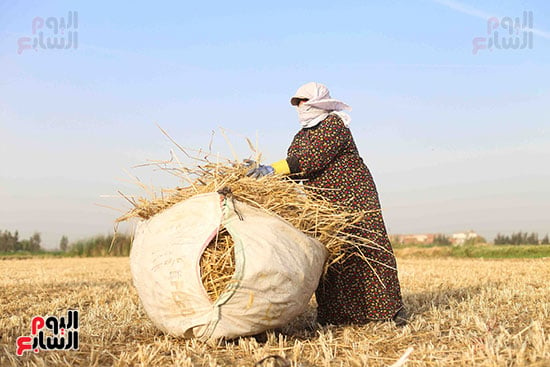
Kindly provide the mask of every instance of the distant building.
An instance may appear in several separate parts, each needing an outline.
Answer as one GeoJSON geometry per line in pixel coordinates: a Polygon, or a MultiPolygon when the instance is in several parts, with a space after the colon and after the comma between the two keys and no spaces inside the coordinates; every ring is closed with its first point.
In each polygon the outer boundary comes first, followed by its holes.
{"type": "Polygon", "coordinates": [[[427,234],[401,234],[393,236],[397,242],[403,244],[403,245],[416,244],[432,244],[436,235],[436,234],[429,233],[427,234]]]}
{"type": "Polygon", "coordinates": [[[451,243],[456,246],[461,246],[465,244],[467,240],[473,240],[479,237],[477,233],[472,230],[465,232],[453,233],[451,236],[451,243]]]}
{"type": "Polygon", "coordinates": [[[404,245],[423,244],[425,245],[434,244],[434,241],[440,242],[443,237],[449,240],[451,245],[456,246],[460,246],[464,245],[467,241],[476,239],[481,237],[477,233],[472,230],[468,230],[470,231],[454,233],[450,235],[432,233],[416,234],[399,234],[391,236],[392,241],[404,245]]]}

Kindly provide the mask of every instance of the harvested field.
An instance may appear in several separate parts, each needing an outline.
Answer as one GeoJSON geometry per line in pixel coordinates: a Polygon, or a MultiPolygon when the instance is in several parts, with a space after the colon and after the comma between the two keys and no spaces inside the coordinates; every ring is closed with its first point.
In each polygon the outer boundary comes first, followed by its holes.
{"type": "MultiPolygon", "coordinates": [[[[128,258],[75,258],[8,260],[0,261],[0,366],[252,366],[264,357],[276,354],[288,360],[291,366],[391,366],[410,348],[414,348],[405,366],[550,366],[550,259],[500,260],[458,259],[404,259],[398,257],[399,270],[406,304],[413,315],[408,327],[398,328],[390,323],[375,323],[362,327],[330,327],[311,330],[314,312],[313,308],[287,328],[278,332],[269,332],[265,343],[249,338],[213,345],[165,336],[155,328],[144,313],[131,282],[128,258]],[[22,358],[15,355],[15,343],[18,336],[29,335],[31,318],[36,315],[64,316],[70,307],[80,311],[80,349],[76,351],[54,351],[26,352],[22,358]]],[[[261,366],[272,364],[268,361],[261,366]]]]}

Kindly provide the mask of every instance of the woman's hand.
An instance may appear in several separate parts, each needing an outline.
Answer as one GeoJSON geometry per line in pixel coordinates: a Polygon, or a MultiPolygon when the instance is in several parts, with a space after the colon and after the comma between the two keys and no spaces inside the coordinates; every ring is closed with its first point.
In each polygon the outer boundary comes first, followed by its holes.
{"type": "Polygon", "coordinates": [[[274,174],[275,170],[272,166],[268,165],[259,165],[258,167],[250,169],[247,173],[246,175],[253,178],[257,179],[261,177],[274,174]]]}

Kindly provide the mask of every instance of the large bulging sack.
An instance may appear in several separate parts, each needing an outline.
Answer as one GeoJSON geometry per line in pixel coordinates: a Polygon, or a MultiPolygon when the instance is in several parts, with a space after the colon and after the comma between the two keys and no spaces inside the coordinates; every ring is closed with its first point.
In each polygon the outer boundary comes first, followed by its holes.
{"type": "Polygon", "coordinates": [[[327,255],[326,248],[316,240],[307,236],[287,222],[274,215],[235,200],[221,199],[217,192],[194,196],[163,211],[149,219],[138,223],[130,255],[130,262],[133,281],[146,312],[157,327],[171,335],[200,338],[204,340],[212,338],[231,338],[254,334],[285,325],[305,310],[318,284],[327,255]],[[224,226],[233,238],[235,255],[235,273],[231,282],[215,302],[210,300],[201,281],[200,258],[205,249],[218,232],[220,226],[224,226]]]}

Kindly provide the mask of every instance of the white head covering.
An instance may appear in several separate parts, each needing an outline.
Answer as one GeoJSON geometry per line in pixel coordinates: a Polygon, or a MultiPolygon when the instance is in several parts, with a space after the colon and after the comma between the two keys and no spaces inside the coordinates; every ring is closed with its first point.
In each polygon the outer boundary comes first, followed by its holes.
{"type": "Polygon", "coordinates": [[[303,128],[307,128],[315,126],[327,117],[329,113],[333,112],[339,116],[347,127],[351,121],[351,117],[346,113],[341,111],[345,109],[351,110],[350,106],[338,100],[331,98],[328,88],[322,84],[314,82],[310,82],[300,87],[291,99],[291,104],[296,105],[298,112],[300,122],[303,128]],[[298,102],[300,98],[309,100],[300,106],[297,106],[298,102]]]}

